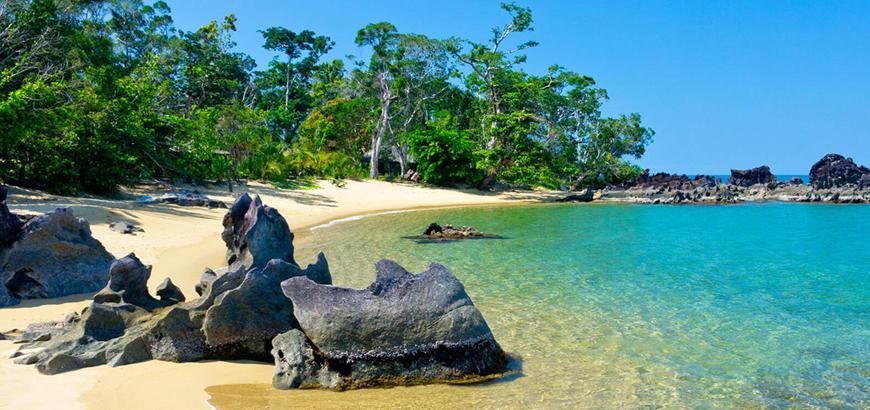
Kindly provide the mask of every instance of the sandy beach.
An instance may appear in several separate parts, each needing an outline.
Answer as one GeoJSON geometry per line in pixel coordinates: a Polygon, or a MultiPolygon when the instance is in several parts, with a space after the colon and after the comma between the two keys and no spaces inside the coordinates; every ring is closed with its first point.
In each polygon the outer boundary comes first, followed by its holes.
{"type": "MultiPolygon", "coordinates": [[[[15,365],[7,358],[18,346],[3,340],[0,345],[0,408],[34,409],[115,408],[135,409],[156,408],[208,408],[206,387],[225,384],[261,384],[270,382],[273,365],[266,363],[228,362],[172,363],[153,361],[114,368],[102,366],[51,376],[40,375],[32,366],[15,365]]],[[[167,276],[183,290],[188,298],[196,297],[193,288],[205,266],[215,268],[224,265],[225,249],[220,239],[221,223],[225,210],[178,206],[169,204],[143,205],[129,199],[119,200],[55,196],[11,187],[7,202],[12,211],[18,213],[42,213],[61,207],[73,207],[76,215],[89,220],[93,234],[116,258],[134,252],[144,263],[154,265],[149,284],[153,290],[167,276]],[[125,220],[145,230],[134,235],[123,234],[110,230],[109,223],[125,220]]],[[[278,209],[286,219],[299,240],[304,240],[306,232],[313,227],[351,217],[407,209],[537,202],[558,197],[560,193],[543,191],[489,193],[421,187],[417,185],[370,181],[349,181],[341,188],[327,181],[319,181],[317,188],[294,190],[280,189],[267,185],[254,183],[234,189],[237,193],[245,190],[261,195],[265,203],[278,209]]],[[[0,330],[22,329],[33,322],[61,319],[70,312],[79,311],[90,303],[90,295],[76,295],[63,298],[26,301],[20,305],[0,309],[0,330]]],[[[230,204],[234,197],[221,187],[200,188],[200,192],[230,204]]],[[[132,194],[160,193],[156,188],[142,188],[128,192],[132,194]]],[[[301,259],[300,264],[312,262],[301,259]]]]}

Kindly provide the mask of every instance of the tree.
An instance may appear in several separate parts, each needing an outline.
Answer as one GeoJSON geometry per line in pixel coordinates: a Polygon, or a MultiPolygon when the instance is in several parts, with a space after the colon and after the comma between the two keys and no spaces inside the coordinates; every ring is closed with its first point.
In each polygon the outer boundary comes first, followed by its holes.
{"type": "Polygon", "coordinates": [[[259,32],[264,36],[264,48],[281,53],[284,58],[283,62],[278,56],[272,59],[268,70],[258,73],[258,85],[261,93],[259,106],[269,112],[269,122],[272,129],[282,135],[282,139],[288,142],[296,133],[298,126],[311,109],[313,100],[310,94],[311,80],[319,68],[318,62],[335,44],[329,37],[318,35],[308,29],[298,33],[282,27],[272,27],[259,32]]]}
{"type": "Polygon", "coordinates": [[[397,97],[394,90],[393,76],[396,53],[390,47],[395,44],[397,32],[396,27],[387,22],[372,23],[358,31],[355,41],[358,46],[372,46],[373,52],[369,66],[371,82],[378,102],[379,114],[372,133],[371,144],[370,170],[369,175],[371,179],[377,179],[379,172],[378,168],[381,145],[389,123],[391,105],[397,97]]]}

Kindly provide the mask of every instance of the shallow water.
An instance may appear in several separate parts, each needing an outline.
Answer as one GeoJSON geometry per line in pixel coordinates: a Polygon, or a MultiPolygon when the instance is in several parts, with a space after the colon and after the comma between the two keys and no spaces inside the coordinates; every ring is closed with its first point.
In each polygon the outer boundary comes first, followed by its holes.
{"type": "Polygon", "coordinates": [[[397,260],[412,271],[424,271],[429,261],[440,261],[459,277],[504,349],[521,359],[522,376],[474,386],[427,386],[345,392],[309,391],[273,391],[269,385],[219,386],[208,389],[217,408],[368,407],[452,408],[457,407],[569,407],[573,408],[658,407],[725,408],[789,407],[868,408],[870,397],[870,206],[766,203],[723,206],[559,205],[434,210],[372,217],[315,230],[297,250],[301,262],[312,261],[317,250],[325,249],[337,286],[365,287],[374,279],[373,262],[383,257],[397,260]],[[472,226],[509,239],[423,244],[399,237],[416,234],[432,221],[472,226]]]}

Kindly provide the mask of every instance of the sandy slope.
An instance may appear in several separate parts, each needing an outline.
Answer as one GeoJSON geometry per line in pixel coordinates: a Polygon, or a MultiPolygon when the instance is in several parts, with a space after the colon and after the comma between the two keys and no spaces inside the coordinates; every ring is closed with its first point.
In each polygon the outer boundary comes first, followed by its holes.
{"type": "MultiPolygon", "coordinates": [[[[273,366],[268,364],[235,362],[210,362],[177,364],[154,361],[115,368],[103,366],[52,376],[39,375],[31,366],[14,365],[7,358],[16,346],[4,341],[0,345],[0,408],[32,409],[45,408],[129,408],[207,408],[205,387],[219,384],[269,383],[273,366]]],[[[205,266],[218,267],[222,265],[225,249],[220,239],[221,221],[225,211],[163,205],[140,205],[130,201],[59,197],[12,188],[7,202],[14,213],[45,212],[58,207],[72,206],[78,216],[88,219],[94,236],[117,258],[134,251],[144,263],[154,265],[150,282],[152,289],[168,275],[189,297],[194,297],[193,287],[205,266]],[[110,230],[109,223],[121,220],[127,221],[144,228],[145,232],[127,236],[110,230]]],[[[317,189],[283,190],[260,184],[235,188],[260,194],[265,203],[278,209],[299,237],[308,227],[351,216],[398,209],[537,201],[558,196],[552,192],[516,192],[495,194],[419,187],[415,185],[349,181],[343,188],[322,181],[317,189]]],[[[61,319],[70,311],[79,311],[88,304],[90,295],[79,295],[58,299],[26,302],[19,306],[0,309],[0,330],[23,328],[30,322],[61,319]]],[[[219,187],[201,190],[215,198],[230,202],[234,199],[219,187]]],[[[148,193],[156,188],[142,188],[134,193],[148,193]]]]}

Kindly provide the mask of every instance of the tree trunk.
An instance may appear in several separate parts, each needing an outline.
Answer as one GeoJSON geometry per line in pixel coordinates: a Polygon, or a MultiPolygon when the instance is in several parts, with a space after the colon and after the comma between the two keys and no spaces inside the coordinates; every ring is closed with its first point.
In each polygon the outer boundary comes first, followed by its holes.
{"type": "Polygon", "coordinates": [[[397,144],[396,146],[397,156],[399,160],[401,177],[404,178],[407,172],[407,156],[408,148],[407,144],[397,144]]]}
{"type": "Polygon", "coordinates": [[[389,106],[391,101],[388,97],[386,100],[382,99],[381,108],[381,113],[376,131],[373,135],[372,142],[372,150],[370,162],[370,178],[375,179],[378,177],[379,173],[378,169],[380,148],[387,126],[389,106]]]}

